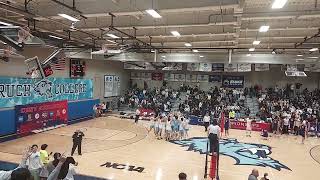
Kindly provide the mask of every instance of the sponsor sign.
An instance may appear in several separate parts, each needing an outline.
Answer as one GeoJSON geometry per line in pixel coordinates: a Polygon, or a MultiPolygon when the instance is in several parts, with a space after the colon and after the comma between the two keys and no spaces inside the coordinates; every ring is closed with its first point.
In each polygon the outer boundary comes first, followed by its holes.
{"type": "Polygon", "coordinates": [[[65,101],[61,101],[41,103],[23,105],[19,105],[15,106],[16,122],[17,134],[22,136],[32,134],[30,133],[35,133],[42,130],[46,128],[53,127],[63,124],[67,124],[68,118],[68,105],[66,99],[65,101]]]}
{"type": "MultiPolygon", "coordinates": [[[[271,124],[269,123],[262,123],[252,122],[252,130],[255,131],[260,131],[264,130],[271,131],[271,124]]],[[[231,125],[231,128],[234,129],[246,130],[246,122],[240,121],[230,121],[231,125]]]]}
{"type": "Polygon", "coordinates": [[[244,86],[244,76],[234,76],[224,75],[222,78],[222,85],[223,87],[232,88],[243,88],[244,86]]]}

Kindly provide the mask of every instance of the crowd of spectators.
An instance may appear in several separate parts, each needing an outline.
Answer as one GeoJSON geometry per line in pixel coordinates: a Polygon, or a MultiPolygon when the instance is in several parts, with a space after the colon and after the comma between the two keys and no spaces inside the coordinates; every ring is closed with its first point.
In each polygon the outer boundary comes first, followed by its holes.
{"type": "Polygon", "coordinates": [[[73,157],[65,157],[59,153],[47,153],[48,144],[42,144],[40,152],[37,145],[33,145],[27,148],[23,154],[22,160],[19,166],[15,169],[11,171],[0,171],[0,179],[3,180],[74,180],[74,176],[76,173],[75,168],[78,164],[75,161],[73,157]]]}
{"type": "Polygon", "coordinates": [[[267,121],[272,123],[272,128],[275,133],[289,134],[289,133],[297,135],[301,134],[301,132],[306,131],[303,129],[306,125],[306,130],[308,132],[312,135],[317,135],[319,129],[320,107],[320,91],[316,89],[312,91],[305,89],[301,92],[297,92],[291,95],[290,91],[287,93],[282,93],[287,91],[283,90],[278,87],[270,88],[259,96],[259,106],[260,110],[258,115],[262,120],[267,121]]]}

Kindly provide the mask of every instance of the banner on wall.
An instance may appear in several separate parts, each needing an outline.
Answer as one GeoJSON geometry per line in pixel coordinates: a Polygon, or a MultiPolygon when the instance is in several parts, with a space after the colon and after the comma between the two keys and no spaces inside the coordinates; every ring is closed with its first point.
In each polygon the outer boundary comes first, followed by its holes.
{"type": "Polygon", "coordinates": [[[244,86],[244,76],[233,76],[225,75],[223,76],[222,77],[222,85],[223,87],[232,88],[243,88],[244,86]]]}
{"type": "Polygon", "coordinates": [[[120,77],[118,76],[114,76],[113,87],[112,92],[112,96],[119,96],[120,94],[120,86],[121,88],[120,77]]]}
{"type": "Polygon", "coordinates": [[[230,64],[226,63],[225,65],[224,63],[224,71],[227,72],[237,72],[238,70],[238,64],[230,64]]]}
{"type": "Polygon", "coordinates": [[[207,75],[198,75],[197,78],[197,82],[208,82],[209,80],[209,76],[207,75]]]}
{"type": "Polygon", "coordinates": [[[186,74],[186,82],[197,82],[197,75],[190,74],[186,74]]]}
{"type": "Polygon", "coordinates": [[[212,71],[212,67],[211,63],[200,63],[199,70],[200,71],[207,72],[211,72],[212,71]]]}
{"type": "Polygon", "coordinates": [[[112,75],[105,75],[104,78],[104,97],[112,97],[113,95],[114,78],[114,76],[112,75]]]}
{"type": "Polygon", "coordinates": [[[298,71],[298,68],[296,64],[287,64],[287,71],[292,71],[290,72],[294,71],[298,71]]]}
{"type": "Polygon", "coordinates": [[[251,69],[251,64],[245,63],[247,64],[238,64],[238,72],[249,72],[253,69],[251,69]]]}
{"type": "Polygon", "coordinates": [[[175,75],[171,73],[165,73],[164,78],[165,81],[174,81],[175,77],[175,75]]]}
{"type": "Polygon", "coordinates": [[[186,78],[185,74],[174,74],[174,81],[185,82],[186,78]]]}
{"type": "Polygon", "coordinates": [[[158,81],[162,81],[164,78],[164,74],[162,73],[152,73],[152,80],[158,81]]]}
{"type": "Polygon", "coordinates": [[[23,105],[19,105],[15,106],[16,123],[17,133],[19,135],[27,135],[31,133],[36,133],[45,129],[46,128],[52,127],[63,124],[67,124],[68,118],[68,104],[66,100],[64,101],[60,101],[40,103],[23,105]]]}
{"type": "Polygon", "coordinates": [[[212,71],[215,72],[223,72],[224,70],[224,64],[222,63],[213,63],[212,66],[212,71]]]}
{"type": "Polygon", "coordinates": [[[120,91],[121,85],[120,78],[119,76],[111,75],[105,75],[104,78],[104,97],[111,97],[118,96],[120,95],[120,91]]]}
{"type": "Polygon", "coordinates": [[[320,65],[318,64],[305,64],[304,71],[316,72],[320,72],[320,65]]]}
{"type": "Polygon", "coordinates": [[[270,65],[268,64],[255,64],[255,71],[269,71],[270,69],[270,65]]]}
{"type": "Polygon", "coordinates": [[[93,98],[93,83],[91,79],[79,79],[57,78],[50,78],[39,80],[39,79],[7,77],[0,77],[0,108],[13,107],[16,105],[20,105],[37,103],[51,101],[69,100],[69,101],[85,99],[89,99],[93,98]]]}
{"type": "Polygon", "coordinates": [[[217,82],[221,82],[221,78],[222,80],[221,75],[209,75],[209,82],[213,82],[211,83],[217,82]]]}
{"type": "Polygon", "coordinates": [[[147,72],[142,72],[141,75],[141,79],[146,80],[151,80],[152,78],[151,73],[147,72]]]}
{"type": "Polygon", "coordinates": [[[140,79],[141,77],[141,73],[139,72],[131,72],[131,79],[140,79]]]}
{"type": "Polygon", "coordinates": [[[182,69],[182,63],[178,63],[168,62],[167,64],[166,62],[166,67],[163,67],[162,70],[177,71],[183,70],[182,69]]]}
{"type": "Polygon", "coordinates": [[[187,71],[199,71],[199,63],[187,63],[187,71]]]}

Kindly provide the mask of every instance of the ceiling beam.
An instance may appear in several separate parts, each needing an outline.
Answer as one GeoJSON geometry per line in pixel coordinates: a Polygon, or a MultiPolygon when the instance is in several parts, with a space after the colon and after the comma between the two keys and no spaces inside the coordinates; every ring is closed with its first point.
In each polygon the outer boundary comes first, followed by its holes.
{"type": "Polygon", "coordinates": [[[75,7],[75,0],[71,0],[73,1],[73,6],[70,6],[64,3],[57,0],[50,0],[56,3],[69,9],[75,12],[79,13],[79,14],[82,18],[87,19],[87,17],[81,14],[83,14],[83,13],[75,7]]]}
{"type": "Polygon", "coordinates": [[[310,37],[306,37],[303,39],[305,40],[299,43],[296,43],[295,46],[296,47],[302,46],[304,43],[314,38],[319,37],[320,37],[320,28],[319,28],[317,33],[314,35],[310,37]]]}
{"type": "MultiPolygon", "coordinates": [[[[216,11],[221,9],[219,8],[226,9],[230,9],[237,8],[240,6],[237,4],[232,4],[228,5],[224,5],[220,6],[221,5],[213,6],[207,6],[199,7],[185,8],[165,9],[161,9],[157,11],[162,15],[171,14],[175,14],[183,12],[184,13],[196,12],[211,11],[216,11]]],[[[119,12],[116,11],[111,13],[118,17],[125,16],[134,16],[134,17],[138,16],[142,16],[147,15],[144,11],[135,11],[119,12]]],[[[110,17],[110,14],[108,13],[90,13],[86,14],[81,14],[84,16],[88,18],[99,18],[110,17]]],[[[63,19],[62,17],[54,15],[55,16],[47,16],[53,19],[63,19]]],[[[41,20],[46,21],[46,18],[40,18],[40,17],[36,20],[41,20]]],[[[57,0],[53,0],[55,1],[57,0]]]]}

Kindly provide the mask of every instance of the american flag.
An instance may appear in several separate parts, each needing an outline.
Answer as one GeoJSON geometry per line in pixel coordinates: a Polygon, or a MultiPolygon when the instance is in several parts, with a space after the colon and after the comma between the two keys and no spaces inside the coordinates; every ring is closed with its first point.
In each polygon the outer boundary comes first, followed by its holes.
{"type": "Polygon", "coordinates": [[[53,70],[65,70],[66,68],[66,57],[58,58],[59,57],[56,57],[52,58],[52,59],[50,64],[53,70]]]}

